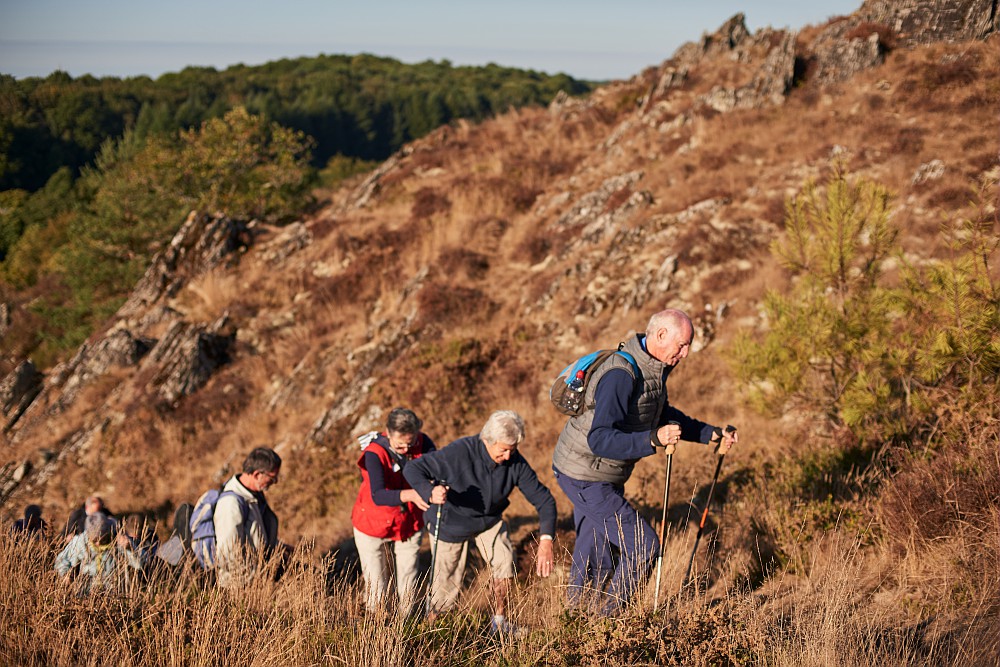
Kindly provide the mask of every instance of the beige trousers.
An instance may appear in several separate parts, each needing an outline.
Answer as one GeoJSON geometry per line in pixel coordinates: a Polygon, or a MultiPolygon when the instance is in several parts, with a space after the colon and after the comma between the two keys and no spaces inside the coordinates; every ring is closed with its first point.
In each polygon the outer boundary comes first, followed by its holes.
{"type": "Polygon", "coordinates": [[[389,586],[389,574],[388,549],[391,544],[395,557],[395,575],[400,609],[408,610],[413,603],[416,595],[418,554],[422,537],[422,530],[416,533],[407,540],[402,541],[373,537],[361,532],[355,528],[354,535],[367,592],[366,605],[368,610],[373,611],[382,605],[389,586]]]}
{"type": "MultiPolygon", "coordinates": [[[[455,543],[440,541],[437,547],[438,551],[433,574],[431,597],[431,610],[436,613],[447,611],[454,607],[459,595],[463,581],[467,559],[469,542],[455,543]]],[[[475,536],[475,542],[480,554],[489,566],[492,579],[509,579],[515,576],[513,550],[505,521],[501,520],[494,526],[475,536]]]]}

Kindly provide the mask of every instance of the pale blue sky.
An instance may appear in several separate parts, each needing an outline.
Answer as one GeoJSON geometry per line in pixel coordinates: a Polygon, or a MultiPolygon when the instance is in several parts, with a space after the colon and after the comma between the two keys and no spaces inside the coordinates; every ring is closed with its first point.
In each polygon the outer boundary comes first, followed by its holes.
{"type": "Polygon", "coordinates": [[[73,75],[155,76],[191,65],[223,68],[238,63],[253,65],[285,57],[365,53],[394,57],[406,62],[447,59],[457,66],[493,63],[591,79],[627,78],[668,58],[681,44],[714,30],[733,14],[743,11],[751,31],[765,26],[799,28],[857,10],[862,0],[718,0],[695,2],[640,0],[466,0],[462,2],[435,0],[281,0],[171,0],[0,0],[0,72],[18,77],[44,76],[59,68],[73,75]]]}

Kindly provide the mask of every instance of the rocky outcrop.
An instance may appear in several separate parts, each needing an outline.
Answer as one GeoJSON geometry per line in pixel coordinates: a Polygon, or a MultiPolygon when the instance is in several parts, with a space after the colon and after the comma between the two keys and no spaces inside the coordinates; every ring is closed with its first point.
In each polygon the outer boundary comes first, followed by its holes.
{"type": "Polygon", "coordinates": [[[0,466],[0,504],[2,504],[27,476],[33,470],[29,461],[24,461],[20,463],[10,463],[0,466]]]}
{"type": "Polygon", "coordinates": [[[885,25],[890,28],[901,46],[909,46],[944,41],[948,42],[984,39],[991,34],[1000,31],[1000,11],[996,0],[867,0],[853,18],[858,23],[866,22],[885,25]]]}
{"type": "Polygon", "coordinates": [[[151,371],[150,386],[155,387],[156,394],[169,405],[175,404],[181,397],[191,395],[204,384],[218,368],[228,363],[236,335],[226,314],[209,326],[195,325],[180,321],[175,322],[151,351],[143,363],[141,369],[151,371]]]}
{"type": "Polygon", "coordinates": [[[817,65],[814,76],[815,80],[823,83],[840,81],[848,79],[859,72],[879,66],[884,62],[885,51],[879,36],[875,31],[865,38],[846,39],[843,35],[826,35],[817,40],[814,47],[815,61],[817,65]]]}
{"type": "Polygon", "coordinates": [[[867,0],[855,14],[832,23],[823,30],[810,46],[814,80],[821,82],[845,81],[858,72],[881,65],[888,50],[899,47],[907,47],[935,42],[983,39],[1000,30],[997,0],[867,0]]]}
{"type": "Polygon", "coordinates": [[[395,153],[371,173],[353,192],[345,208],[353,209],[362,208],[368,205],[378,194],[381,190],[381,181],[388,173],[398,168],[401,162],[412,153],[412,147],[406,146],[395,153]]]}
{"type": "Polygon", "coordinates": [[[114,369],[135,366],[157,341],[134,336],[126,329],[118,329],[93,345],[84,344],[69,363],[59,368],[57,373],[53,373],[53,383],[62,387],[59,395],[53,406],[54,411],[60,411],[72,403],[81,389],[95,379],[105,375],[114,369]]]}
{"type": "Polygon", "coordinates": [[[380,377],[390,366],[391,360],[397,358],[417,340],[412,328],[415,318],[409,317],[394,327],[387,321],[380,322],[378,327],[384,336],[381,340],[374,338],[372,343],[353,350],[348,354],[349,363],[354,367],[354,376],[364,379],[351,386],[337,397],[337,401],[315,421],[303,444],[329,445],[332,441],[331,435],[337,428],[345,423],[357,420],[358,412],[364,405],[369,393],[380,377]]]}
{"type": "Polygon", "coordinates": [[[0,303],[0,340],[5,335],[11,324],[10,308],[7,303],[0,303]]]}
{"type": "Polygon", "coordinates": [[[591,242],[614,232],[620,222],[629,217],[637,210],[649,206],[652,202],[652,196],[647,192],[634,190],[634,186],[640,181],[643,175],[641,171],[634,171],[607,179],[599,188],[580,197],[571,208],[554,222],[554,227],[564,229],[582,227],[581,237],[591,242]]]}
{"type": "Polygon", "coordinates": [[[168,248],[154,257],[148,269],[116,316],[120,320],[128,320],[143,314],[154,304],[163,299],[174,296],[186,283],[189,278],[232,260],[249,246],[252,240],[249,227],[246,223],[223,216],[192,212],[171,241],[168,248]]]}
{"type": "Polygon", "coordinates": [[[736,89],[716,88],[703,99],[703,103],[719,112],[727,112],[736,109],[749,109],[782,104],[791,88],[794,80],[795,66],[794,35],[785,33],[776,47],[772,48],[750,83],[736,89]]]}
{"type": "Polygon", "coordinates": [[[744,14],[738,13],[725,22],[715,33],[703,35],[701,42],[690,42],[681,46],[662,71],[653,91],[653,98],[664,95],[672,88],[682,85],[687,79],[690,70],[706,60],[729,59],[757,68],[750,70],[750,80],[747,84],[716,88],[701,99],[702,104],[720,112],[727,112],[739,108],[757,108],[782,103],[792,86],[795,72],[795,39],[793,34],[768,28],[752,33],[746,27],[744,14]]]}
{"type": "Polygon", "coordinates": [[[312,234],[303,222],[295,222],[280,229],[273,239],[259,245],[262,259],[272,265],[278,265],[285,261],[288,257],[309,245],[312,241],[312,234]]]}
{"type": "Polygon", "coordinates": [[[732,56],[741,61],[745,55],[746,47],[753,41],[752,36],[745,24],[745,14],[737,13],[720,26],[713,34],[705,33],[699,42],[688,42],[679,47],[672,56],[671,60],[678,69],[687,70],[695,66],[703,60],[721,56],[732,56]]]}
{"type": "Polygon", "coordinates": [[[18,420],[41,390],[43,377],[30,360],[23,360],[0,384],[0,411],[6,420],[3,430],[8,431],[18,420]]]}
{"type": "MultiPolygon", "coordinates": [[[[180,320],[180,314],[161,302],[174,295],[193,277],[237,259],[252,241],[250,225],[224,216],[192,212],[165,250],[154,257],[150,266],[114,319],[109,333],[95,341],[86,342],[71,360],[53,369],[41,390],[27,395],[16,416],[21,418],[13,437],[17,439],[26,431],[43,424],[46,418],[64,411],[77,400],[82,389],[117,369],[140,366],[145,372],[142,378],[151,384],[150,390],[170,405],[201,387],[215,369],[228,362],[235,335],[226,317],[208,327],[191,325],[180,320]],[[159,341],[133,332],[150,330],[153,326],[168,331],[159,341]]],[[[275,253],[287,255],[306,242],[299,228],[295,228],[275,249],[275,253]]],[[[8,421],[7,431],[14,427],[15,418],[8,421]]]]}

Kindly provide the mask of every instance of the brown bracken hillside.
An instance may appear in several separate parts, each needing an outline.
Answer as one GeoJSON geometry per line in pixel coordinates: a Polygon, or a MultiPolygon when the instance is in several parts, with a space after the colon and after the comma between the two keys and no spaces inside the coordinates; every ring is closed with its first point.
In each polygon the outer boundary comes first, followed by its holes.
{"type": "MultiPolygon", "coordinates": [[[[975,188],[1000,178],[1000,47],[995,6],[981,2],[866,2],[857,13],[794,33],[766,29],[749,34],[740,15],[630,80],[611,83],[584,99],[559,98],[547,108],[514,111],[480,124],[456,123],[408,146],[366,177],[322,195],[323,206],[281,229],[196,211],[124,306],[71,360],[48,373],[35,400],[8,415],[0,452],[3,519],[12,520],[27,502],[39,502],[57,523],[88,493],[101,493],[115,512],[146,511],[160,519],[164,537],[174,508],[230,475],[253,445],[274,445],[285,461],[281,482],[270,495],[288,542],[314,541],[321,552],[340,548],[350,537],[350,508],[357,490],[357,435],[382,425],[383,416],[397,404],[415,409],[439,445],[477,431],[492,410],[508,407],[523,414],[529,430],[523,452],[552,489],[551,452],[562,422],[546,395],[554,375],[579,353],[616,344],[662,307],[682,308],[696,320],[695,347],[669,381],[671,402],[695,417],[740,426],[742,441],[727,460],[715,557],[717,586],[723,589],[762,556],[751,481],[758,471],[831,436],[800,414],[768,419],[749,409],[723,353],[739,332],[765,329],[761,306],[766,288],[783,289],[790,280],[771,255],[770,244],[782,233],[786,202],[810,181],[823,182],[836,170],[879,182],[893,192],[892,217],[905,257],[915,264],[947,254],[942,227],[975,213],[975,188]]],[[[715,461],[707,451],[690,444],[675,460],[673,519],[683,522],[687,499],[703,493],[715,461]]],[[[654,519],[663,485],[662,462],[653,457],[640,464],[626,491],[654,519]]],[[[517,495],[508,516],[519,517],[513,537],[528,543],[534,524],[532,508],[517,495]]],[[[561,523],[561,547],[571,545],[572,525],[561,523]]],[[[562,519],[571,507],[555,489],[562,519]]]]}

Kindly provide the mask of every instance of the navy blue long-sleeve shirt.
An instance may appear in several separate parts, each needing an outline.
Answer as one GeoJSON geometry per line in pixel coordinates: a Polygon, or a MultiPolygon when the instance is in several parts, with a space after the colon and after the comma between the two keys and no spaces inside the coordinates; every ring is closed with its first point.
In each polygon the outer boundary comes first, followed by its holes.
{"type": "MultiPolygon", "coordinates": [[[[644,431],[629,433],[619,430],[617,425],[626,419],[629,398],[634,388],[634,382],[627,369],[612,369],[605,373],[599,381],[595,393],[594,416],[588,436],[588,445],[596,456],[621,460],[636,459],[651,455],[656,451],[651,444],[652,431],[644,431]]],[[[686,441],[708,443],[714,430],[714,426],[688,416],[667,402],[653,431],[673,420],[681,425],[681,439],[686,441]]]]}
{"type": "MultiPolygon", "coordinates": [[[[556,521],[556,503],[548,488],[540,482],[527,460],[518,452],[514,452],[506,462],[498,464],[491,459],[482,440],[478,435],[460,438],[441,449],[410,462],[403,470],[404,477],[423,499],[428,502],[434,485],[443,483],[449,486],[439,538],[446,542],[458,543],[469,539],[493,526],[502,519],[502,513],[509,505],[508,498],[515,485],[539,513],[541,534],[553,535],[556,521]]],[[[425,513],[425,522],[434,533],[438,506],[432,505],[425,513]]]]}

